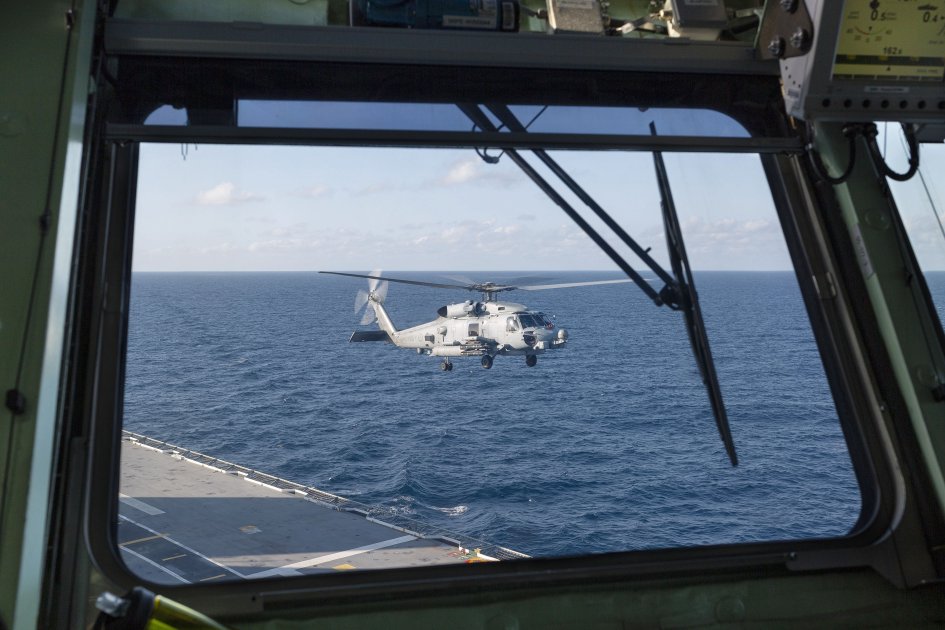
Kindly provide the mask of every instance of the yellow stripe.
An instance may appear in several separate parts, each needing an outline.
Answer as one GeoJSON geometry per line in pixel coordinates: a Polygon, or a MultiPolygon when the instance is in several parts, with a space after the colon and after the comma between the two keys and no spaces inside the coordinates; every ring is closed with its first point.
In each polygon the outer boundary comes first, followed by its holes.
{"type": "Polygon", "coordinates": [[[160,538],[164,538],[167,534],[158,534],[152,536],[140,538],[122,543],[120,543],[120,546],[126,546],[142,542],[156,539],[160,538]]]}
{"type": "Polygon", "coordinates": [[[201,580],[198,581],[207,581],[217,579],[226,576],[225,572],[224,574],[221,574],[201,579],[201,580]]]}

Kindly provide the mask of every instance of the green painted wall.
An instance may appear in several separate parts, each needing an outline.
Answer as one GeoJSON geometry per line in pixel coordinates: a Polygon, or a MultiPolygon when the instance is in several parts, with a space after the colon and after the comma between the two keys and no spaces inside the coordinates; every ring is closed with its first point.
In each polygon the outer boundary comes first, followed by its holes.
{"type": "Polygon", "coordinates": [[[48,495],[53,453],[64,322],[79,181],[78,174],[88,81],[88,56],[94,15],[84,15],[67,1],[48,1],[40,3],[6,3],[0,32],[0,77],[4,87],[0,96],[0,288],[0,390],[18,389],[25,402],[22,413],[15,413],[5,406],[0,413],[0,466],[3,484],[0,502],[0,619],[11,628],[34,628],[41,590],[48,511],[48,495]],[[45,235],[40,223],[44,214],[49,218],[45,235]]]}

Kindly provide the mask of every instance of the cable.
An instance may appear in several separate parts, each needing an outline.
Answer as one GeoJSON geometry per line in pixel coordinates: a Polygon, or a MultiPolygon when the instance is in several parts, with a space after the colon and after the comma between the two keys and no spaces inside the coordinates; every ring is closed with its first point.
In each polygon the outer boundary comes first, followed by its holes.
{"type": "Polygon", "coordinates": [[[885,175],[891,179],[898,181],[906,181],[912,178],[918,170],[919,164],[919,148],[916,136],[916,129],[914,124],[902,123],[903,134],[908,145],[909,153],[909,167],[905,173],[897,173],[888,167],[876,141],[877,130],[874,124],[866,135],[870,156],[877,168],[885,175]]]}
{"type": "Polygon", "coordinates": [[[837,185],[846,181],[851,174],[855,165],[856,157],[856,136],[863,132],[861,125],[847,125],[843,127],[842,132],[848,139],[848,145],[849,161],[845,170],[838,177],[833,177],[828,174],[818,151],[814,148],[813,139],[813,130],[812,125],[808,122],[808,132],[811,139],[806,146],[807,154],[811,162],[813,169],[818,177],[833,185],[837,185]]]}

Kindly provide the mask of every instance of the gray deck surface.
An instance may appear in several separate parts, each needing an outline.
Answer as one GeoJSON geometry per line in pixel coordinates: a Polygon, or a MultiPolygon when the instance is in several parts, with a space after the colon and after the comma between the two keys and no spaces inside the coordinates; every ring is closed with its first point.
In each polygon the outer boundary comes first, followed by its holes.
{"type": "Polygon", "coordinates": [[[134,572],[154,582],[179,584],[228,579],[249,579],[277,575],[290,575],[466,562],[471,557],[463,550],[438,540],[420,538],[395,528],[367,520],[360,515],[324,507],[301,497],[250,482],[239,476],[222,473],[172,455],[125,441],[122,446],[119,539],[123,559],[134,572]]]}

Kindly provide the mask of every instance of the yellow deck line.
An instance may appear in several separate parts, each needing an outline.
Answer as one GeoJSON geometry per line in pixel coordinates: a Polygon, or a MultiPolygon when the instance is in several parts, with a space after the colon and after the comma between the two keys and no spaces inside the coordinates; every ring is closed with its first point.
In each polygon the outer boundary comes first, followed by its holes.
{"type": "Polygon", "coordinates": [[[129,541],[120,544],[120,546],[125,546],[134,544],[142,542],[166,537],[167,533],[163,534],[158,534],[129,541]]]}

